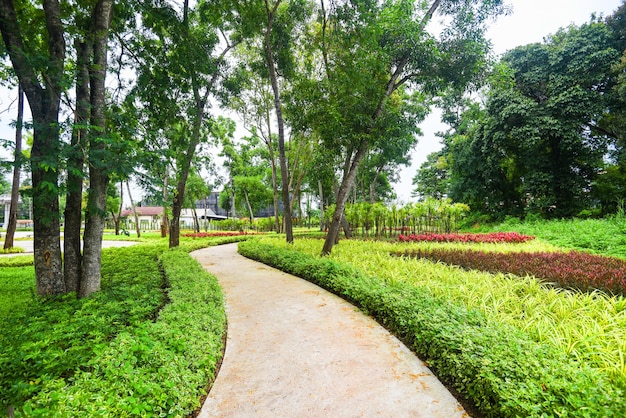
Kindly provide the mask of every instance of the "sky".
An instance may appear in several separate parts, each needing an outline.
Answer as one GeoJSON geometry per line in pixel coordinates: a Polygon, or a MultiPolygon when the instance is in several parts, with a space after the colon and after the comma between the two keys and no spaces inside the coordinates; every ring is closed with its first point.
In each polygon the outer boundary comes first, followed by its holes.
{"type": "MultiPolygon", "coordinates": [[[[621,4],[623,0],[505,0],[506,4],[510,5],[511,11],[510,15],[500,17],[489,25],[487,36],[492,42],[494,54],[499,55],[518,46],[541,41],[548,35],[555,33],[560,28],[573,24],[578,25],[588,22],[593,13],[606,16],[612,14],[621,4]]],[[[426,160],[427,155],[440,149],[441,145],[438,137],[434,134],[447,130],[446,126],[440,122],[440,113],[435,109],[420,127],[423,133],[418,144],[412,153],[412,165],[400,171],[400,182],[394,186],[399,202],[411,202],[412,179],[422,163],[426,160]]],[[[16,92],[9,94],[3,88],[0,92],[0,138],[13,139],[15,134],[8,125],[15,117],[15,103],[9,112],[3,112],[15,98],[16,92]]],[[[7,152],[1,152],[4,156],[7,152]]]]}
{"type": "MultiPolygon", "coordinates": [[[[606,16],[610,15],[622,4],[622,0],[505,0],[505,3],[511,6],[511,13],[506,16],[502,16],[489,25],[487,36],[492,42],[493,52],[498,56],[509,50],[519,46],[542,41],[548,35],[555,33],[559,29],[573,24],[578,25],[588,22],[593,14],[606,16]]],[[[440,113],[435,109],[420,127],[423,133],[417,146],[412,153],[412,165],[400,171],[400,182],[394,186],[399,201],[405,203],[411,201],[412,180],[421,165],[426,159],[427,155],[442,148],[439,139],[435,134],[446,130],[447,126],[440,122],[440,113]]]]}

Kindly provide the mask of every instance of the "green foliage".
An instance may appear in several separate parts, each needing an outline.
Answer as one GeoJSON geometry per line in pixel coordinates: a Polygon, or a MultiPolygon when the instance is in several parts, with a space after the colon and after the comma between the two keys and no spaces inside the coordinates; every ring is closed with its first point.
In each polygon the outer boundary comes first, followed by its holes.
{"type": "MultiPolygon", "coordinates": [[[[179,416],[188,415],[199,406],[199,401],[214,373],[217,362],[221,356],[225,319],[222,296],[215,277],[209,275],[185,251],[165,251],[165,243],[158,243],[104,251],[102,290],[85,299],[78,300],[72,295],[51,299],[18,298],[19,294],[15,289],[16,307],[0,319],[6,326],[0,340],[0,408],[15,405],[17,416],[143,416],[148,415],[179,416]]],[[[229,239],[183,241],[182,247],[189,251],[229,239]]],[[[30,275],[31,284],[22,281],[22,295],[28,288],[31,293],[35,282],[30,275]]],[[[23,268],[27,280],[29,269],[23,268]]]]}
{"type": "MultiPolygon", "coordinates": [[[[251,240],[240,245],[240,253],[311,281],[351,301],[373,316],[398,336],[435,370],[440,378],[454,387],[461,395],[474,402],[480,412],[489,417],[590,416],[620,416],[626,413],[624,398],[624,380],[611,381],[602,373],[574,360],[549,344],[538,344],[525,333],[496,319],[490,319],[476,309],[468,309],[444,296],[434,296],[428,287],[407,281],[376,278],[343,262],[326,258],[322,259],[277,242],[251,240]]],[[[391,271],[389,265],[384,265],[388,276],[395,276],[398,269],[391,271]]],[[[367,257],[380,261],[380,257],[373,253],[367,257]]],[[[360,251],[359,260],[365,258],[360,251]]]]}
{"type": "Polygon", "coordinates": [[[0,254],[12,254],[23,253],[24,251],[24,249],[23,248],[14,246],[15,247],[12,247],[7,249],[1,248],[0,250],[0,254]]]}
{"type": "MultiPolygon", "coordinates": [[[[454,204],[448,199],[437,200],[429,198],[421,202],[411,203],[401,207],[394,205],[389,207],[380,203],[358,203],[346,205],[345,216],[351,228],[353,233],[365,236],[385,237],[394,236],[407,230],[412,233],[433,232],[449,232],[458,230],[461,221],[470,209],[466,204],[454,204]]],[[[325,210],[326,221],[330,222],[336,207],[332,205],[325,210]]]]}
{"type": "MultiPolygon", "coordinates": [[[[619,51],[615,49],[609,28],[603,23],[593,22],[579,27],[571,26],[547,38],[544,42],[517,47],[505,54],[492,77],[485,108],[478,115],[471,107],[461,114],[468,130],[457,124],[456,132],[448,135],[443,153],[449,166],[450,182],[449,194],[454,200],[469,204],[473,209],[500,219],[507,215],[520,216],[530,213],[546,218],[556,218],[573,216],[592,205],[592,184],[605,165],[603,159],[608,150],[607,139],[615,135],[611,129],[596,129],[597,121],[605,117],[612,94],[610,78],[612,66],[619,60],[619,51]]],[[[595,184],[594,194],[605,204],[623,193],[619,187],[609,186],[610,178],[619,179],[619,173],[610,171],[602,175],[605,179],[595,184]]]]}
{"type": "Polygon", "coordinates": [[[27,306],[34,297],[33,290],[35,287],[35,280],[32,256],[30,258],[30,266],[13,266],[13,268],[7,268],[8,266],[3,264],[0,270],[0,322],[6,325],[11,312],[21,310],[27,306]]]}
{"type": "Polygon", "coordinates": [[[33,255],[16,255],[18,256],[4,257],[0,257],[0,268],[9,267],[13,267],[32,266],[34,262],[33,255]]]}
{"type": "Polygon", "coordinates": [[[618,257],[626,259],[626,229],[623,221],[618,215],[607,219],[596,219],[530,220],[513,224],[509,223],[504,223],[481,228],[485,230],[506,231],[515,231],[525,234],[534,235],[549,242],[562,247],[618,257]]]}

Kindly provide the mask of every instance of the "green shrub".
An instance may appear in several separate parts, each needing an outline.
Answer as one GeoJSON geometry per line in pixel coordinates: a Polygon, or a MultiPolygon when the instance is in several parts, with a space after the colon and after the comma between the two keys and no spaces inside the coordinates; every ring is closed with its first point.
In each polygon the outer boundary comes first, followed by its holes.
{"type": "MultiPolygon", "coordinates": [[[[34,287],[34,272],[32,267],[1,270],[13,277],[9,294],[14,299],[0,315],[4,331],[0,337],[0,408],[15,407],[17,416],[143,416],[147,415],[178,416],[188,415],[199,406],[199,402],[215,372],[216,365],[222,354],[225,317],[221,292],[216,280],[183,250],[167,251],[164,243],[103,250],[102,289],[87,299],[78,299],[72,294],[56,298],[43,299],[32,296],[34,287]],[[18,303],[15,299],[18,291],[29,295],[24,301],[18,303]]],[[[230,240],[220,238],[201,242],[183,242],[181,247],[188,251],[230,240]]]]}
{"type": "MultiPolygon", "coordinates": [[[[59,379],[71,380],[76,372],[86,366],[87,362],[98,354],[114,336],[153,317],[165,300],[161,289],[163,280],[156,257],[164,249],[151,246],[140,246],[104,251],[102,270],[102,291],[87,299],[76,299],[74,294],[51,298],[30,298],[27,304],[16,305],[6,317],[0,337],[0,406],[4,409],[11,404],[19,408],[27,399],[37,395],[59,379]]],[[[34,274],[30,283],[34,290],[34,274]]]]}
{"type": "Polygon", "coordinates": [[[20,255],[8,257],[0,257],[0,268],[11,267],[15,267],[32,266],[34,262],[34,258],[32,254],[30,255],[20,255]]]}
{"type": "Polygon", "coordinates": [[[161,265],[167,279],[167,294],[168,302],[159,313],[156,321],[144,321],[135,328],[119,333],[109,344],[105,346],[71,379],[57,378],[25,405],[24,412],[30,416],[187,416],[200,406],[200,400],[209,382],[215,377],[216,365],[221,357],[223,346],[222,342],[226,322],[221,291],[215,277],[210,275],[184,251],[174,250],[163,253],[160,257],[161,265]]]}
{"type": "Polygon", "coordinates": [[[0,268],[0,323],[4,324],[8,323],[10,314],[14,311],[18,311],[27,307],[34,297],[35,279],[34,269],[31,265],[26,267],[0,268]]]}
{"type": "Polygon", "coordinates": [[[358,270],[329,259],[322,259],[290,249],[279,248],[252,240],[239,245],[242,254],[313,282],[349,300],[374,317],[402,340],[433,368],[441,379],[452,386],[464,397],[473,402],[482,413],[489,417],[538,417],[542,416],[579,417],[626,417],[625,387],[619,382],[613,382],[596,370],[576,362],[551,346],[538,344],[524,333],[511,326],[487,320],[482,314],[431,296],[427,291],[403,282],[387,283],[367,276],[358,270]]]}

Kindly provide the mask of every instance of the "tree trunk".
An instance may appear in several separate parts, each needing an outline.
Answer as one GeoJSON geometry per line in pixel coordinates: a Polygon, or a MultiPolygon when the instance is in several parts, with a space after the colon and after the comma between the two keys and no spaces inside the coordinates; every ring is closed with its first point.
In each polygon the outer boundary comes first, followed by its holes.
{"type": "Polygon", "coordinates": [[[87,129],[85,125],[89,122],[90,102],[89,73],[89,63],[92,53],[92,45],[88,42],[80,42],[76,41],[76,48],[78,52],[77,63],[76,90],[76,107],[72,134],[70,154],[68,160],[67,188],[68,192],[64,217],[64,278],[67,292],[78,292],[80,280],[82,263],[81,246],[82,206],[84,151],[86,147],[87,129]]]}
{"type": "Polygon", "coordinates": [[[13,176],[12,180],[11,197],[6,235],[5,234],[4,250],[14,247],[14,236],[17,224],[17,219],[19,199],[20,176],[22,156],[22,132],[24,105],[24,94],[22,88],[18,84],[18,111],[16,123],[15,143],[13,176]]]}
{"type": "Polygon", "coordinates": [[[34,139],[31,154],[34,236],[34,262],[38,296],[65,293],[60,246],[60,227],[58,193],[58,177],[60,148],[58,119],[61,95],[63,91],[64,79],[63,74],[65,55],[64,29],[61,20],[61,7],[58,0],[43,0],[46,33],[47,67],[39,73],[33,62],[32,55],[38,53],[24,45],[21,28],[13,1],[0,1],[0,30],[13,67],[28,101],[33,120],[34,139]],[[40,84],[42,77],[46,82],[45,87],[40,84]]]}
{"type": "Polygon", "coordinates": [[[282,107],[277,77],[277,73],[274,62],[274,54],[271,46],[270,35],[272,29],[274,17],[281,0],[277,0],[273,8],[270,10],[268,0],[265,1],[268,20],[265,36],[265,40],[266,56],[271,84],[274,97],[274,103],[276,114],[278,129],[279,159],[281,174],[282,197],[283,203],[283,221],[286,238],[287,243],[293,243],[293,233],[289,192],[289,175],[285,150],[285,142],[284,121],[282,111],[282,107]]]}
{"type": "MultiPolygon", "coordinates": [[[[334,245],[337,241],[348,196],[355,179],[358,166],[365,155],[368,147],[367,141],[362,141],[359,148],[352,161],[349,165],[350,167],[347,173],[343,178],[337,196],[336,208],[329,229],[322,251],[322,255],[325,256],[330,254],[334,245]]],[[[350,153],[348,157],[350,159],[350,153]]]]}
{"type": "Polygon", "coordinates": [[[183,156],[184,158],[179,169],[180,176],[178,180],[176,191],[172,203],[172,220],[170,224],[170,232],[169,247],[171,248],[178,247],[180,243],[180,216],[184,200],[184,194],[187,180],[190,169],[191,161],[199,141],[201,118],[200,114],[203,110],[204,106],[201,108],[197,109],[198,114],[194,123],[193,138],[190,143],[186,152],[183,156]]]}
{"type": "Polygon", "coordinates": [[[276,165],[274,149],[271,143],[271,131],[269,128],[270,121],[269,120],[269,114],[267,118],[268,130],[268,139],[266,143],[268,147],[269,154],[271,167],[272,180],[273,194],[274,218],[274,227],[276,233],[280,233],[279,208],[277,179],[277,169],[276,165]]]}
{"type": "Polygon", "coordinates": [[[138,238],[140,238],[141,234],[140,233],[140,226],[135,204],[134,204],[129,183],[130,182],[126,181],[126,184],[132,211],[133,212],[136,229],[136,233],[138,238]]]}
{"type": "Polygon", "coordinates": [[[164,179],[163,196],[163,207],[161,227],[161,237],[164,238],[167,236],[167,232],[169,228],[168,216],[167,211],[168,186],[168,170],[166,166],[165,171],[164,179]]]}
{"type": "Polygon", "coordinates": [[[94,9],[93,22],[94,37],[93,56],[93,64],[90,70],[91,125],[90,134],[89,165],[89,189],[84,236],[83,261],[79,291],[79,297],[87,297],[92,293],[100,290],[102,237],[106,218],[106,198],[109,179],[107,170],[108,164],[107,157],[103,155],[106,151],[106,143],[103,137],[106,131],[105,98],[105,81],[107,65],[107,41],[113,6],[113,0],[99,0],[94,9]]]}
{"type": "Polygon", "coordinates": [[[200,225],[197,213],[197,211],[195,207],[192,207],[192,211],[194,223],[194,231],[195,233],[199,233],[200,231],[200,225]]]}
{"type": "Polygon", "coordinates": [[[247,191],[245,189],[243,190],[246,202],[250,216],[250,219],[251,223],[254,222],[254,215],[249,199],[247,191]]]}
{"type": "Polygon", "coordinates": [[[119,235],[120,231],[121,214],[123,209],[123,181],[120,181],[120,203],[117,215],[114,219],[115,219],[115,235],[119,235]]]}
{"type": "Polygon", "coordinates": [[[379,175],[382,170],[382,168],[378,167],[375,172],[375,175],[369,187],[369,199],[371,204],[375,204],[375,190],[379,175]]]}
{"type": "Polygon", "coordinates": [[[56,168],[48,168],[46,163],[52,155],[59,155],[58,130],[58,106],[51,106],[43,117],[33,112],[34,128],[34,140],[31,155],[33,198],[34,248],[34,261],[38,295],[47,295],[66,293],[63,275],[63,267],[61,255],[58,189],[58,173],[56,168]]]}
{"type": "Polygon", "coordinates": [[[324,219],[324,206],[325,202],[324,201],[323,188],[321,180],[318,180],[318,184],[320,201],[319,205],[320,215],[320,231],[324,231],[325,220],[324,219]]]}

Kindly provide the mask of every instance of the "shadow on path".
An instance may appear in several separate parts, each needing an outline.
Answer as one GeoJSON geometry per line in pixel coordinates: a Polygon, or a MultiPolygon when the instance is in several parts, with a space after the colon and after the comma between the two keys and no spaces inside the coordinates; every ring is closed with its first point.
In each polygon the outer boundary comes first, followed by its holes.
{"type": "Polygon", "coordinates": [[[206,269],[217,276],[225,294],[228,323],[228,334],[224,360],[216,380],[198,417],[468,417],[462,407],[419,359],[400,342],[376,322],[340,298],[306,281],[245,258],[237,253],[237,243],[199,250],[191,253],[206,269]]]}

